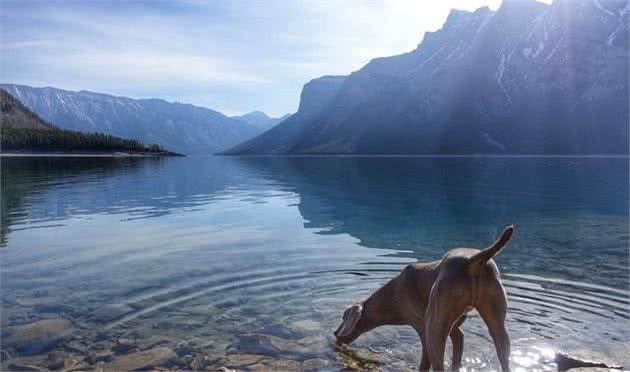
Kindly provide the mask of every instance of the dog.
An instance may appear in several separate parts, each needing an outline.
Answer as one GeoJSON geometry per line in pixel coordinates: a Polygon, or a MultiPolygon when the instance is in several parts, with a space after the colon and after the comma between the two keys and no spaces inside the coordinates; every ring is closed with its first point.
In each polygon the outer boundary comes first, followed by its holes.
{"type": "Polygon", "coordinates": [[[380,326],[389,325],[407,325],[413,327],[419,335],[422,344],[421,371],[432,370],[444,371],[444,354],[446,341],[449,335],[453,346],[451,369],[458,370],[461,365],[464,337],[461,327],[466,318],[466,312],[476,309],[486,324],[494,343],[502,371],[509,372],[510,339],[505,324],[507,308],[507,295],[501,282],[498,269],[492,258],[499,253],[512,237],[514,228],[511,224],[503,232],[499,239],[486,249],[456,248],[448,251],[441,260],[425,263],[419,263],[406,266],[399,274],[384,285],[363,302],[352,305],[345,310],[341,324],[334,333],[338,344],[350,344],[362,334],[380,326]]]}

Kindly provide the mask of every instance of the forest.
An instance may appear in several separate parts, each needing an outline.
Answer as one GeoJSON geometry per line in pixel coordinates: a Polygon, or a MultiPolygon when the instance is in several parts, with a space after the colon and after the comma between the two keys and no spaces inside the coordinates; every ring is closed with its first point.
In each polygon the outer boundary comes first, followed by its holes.
{"type": "Polygon", "coordinates": [[[61,152],[133,152],[169,154],[173,154],[158,145],[145,145],[135,140],[117,137],[100,133],[84,133],[73,131],[64,130],[56,128],[46,130],[42,129],[20,128],[3,127],[0,135],[1,141],[1,150],[4,152],[10,151],[61,152]]]}

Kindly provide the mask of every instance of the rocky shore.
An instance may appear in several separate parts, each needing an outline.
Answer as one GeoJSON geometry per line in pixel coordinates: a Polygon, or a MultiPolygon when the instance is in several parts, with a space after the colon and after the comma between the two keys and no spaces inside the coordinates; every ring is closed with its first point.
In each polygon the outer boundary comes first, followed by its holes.
{"type": "MultiPolygon", "coordinates": [[[[133,312],[134,308],[125,304],[106,305],[87,311],[76,311],[72,305],[56,302],[55,298],[42,296],[38,298],[21,298],[15,301],[10,312],[3,312],[2,342],[0,370],[13,371],[62,371],[66,372],[92,370],[105,372],[129,370],[210,371],[311,371],[368,370],[414,371],[417,367],[407,361],[382,363],[382,355],[360,348],[339,347],[319,322],[306,319],[291,321],[277,320],[276,324],[267,319],[267,327],[253,327],[251,332],[229,333],[228,328],[233,326],[235,320],[219,308],[201,304],[173,309],[159,318],[143,323],[130,322],[111,327],[118,320],[133,312]],[[36,308],[38,316],[33,315],[36,308]]],[[[558,368],[592,367],[613,367],[614,363],[597,364],[586,359],[600,360],[596,357],[583,359],[574,357],[557,361],[558,368]],[[591,364],[580,365],[580,360],[591,364]]]]}

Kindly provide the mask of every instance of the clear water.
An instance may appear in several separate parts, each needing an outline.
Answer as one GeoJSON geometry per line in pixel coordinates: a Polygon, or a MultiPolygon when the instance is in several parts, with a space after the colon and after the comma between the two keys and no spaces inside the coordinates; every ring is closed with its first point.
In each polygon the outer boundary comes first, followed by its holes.
{"type": "MultiPolygon", "coordinates": [[[[5,359],[45,367],[51,353],[60,351],[79,360],[83,368],[96,368],[86,355],[114,349],[114,357],[157,345],[173,348],[179,356],[167,368],[185,368],[194,355],[208,356],[208,368],[233,363],[234,354],[257,354],[265,357],[247,370],[281,359],[280,369],[316,367],[326,370],[369,368],[388,370],[416,369],[420,358],[418,338],[409,327],[385,327],[364,335],[348,348],[336,348],[332,335],[346,306],[367,296],[410,262],[439,259],[448,248],[459,246],[482,247],[492,242],[506,224],[516,224],[517,234],[497,260],[509,297],[508,328],[512,337],[512,368],[553,370],[553,351],[581,353],[630,367],[629,223],[628,158],[241,158],[193,157],[162,159],[2,158],[2,219],[1,278],[2,330],[48,318],[68,318],[74,325],[65,339],[44,348],[6,350],[5,359]],[[137,343],[129,350],[119,347],[128,338],[137,343]]],[[[497,368],[498,364],[489,336],[478,316],[472,315],[465,323],[464,367],[468,370],[497,368]]]]}

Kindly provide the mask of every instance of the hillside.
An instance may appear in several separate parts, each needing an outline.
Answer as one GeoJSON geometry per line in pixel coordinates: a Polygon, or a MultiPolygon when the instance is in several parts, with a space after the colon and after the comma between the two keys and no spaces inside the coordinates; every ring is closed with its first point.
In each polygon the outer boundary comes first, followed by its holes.
{"type": "Polygon", "coordinates": [[[0,88],[0,151],[5,152],[66,152],[109,153],[114,152],[137,153],[152,155],[178,155],[163,149],[157,145],[146,146],[138,141],[126,139],[100,133],[82,133],[75,131],[62,130],[44,121],[31,111],[15,98],[4,90],[0,88]]]}
{"type": "Polygon", "coordinates": [[[262,130],[243,121],[230,118],[217,111],[182,103],[173,103],[158,99],[135,99],[85,91],[76,92],[47,87],[39,88],[13,84],[0,84],[0,88],[5,89],[43,119],[64,129],[83,132],[98,132],[133,139],[143,143],[154,143],[180,153],[201,155],[214,153],[244,141],[262,132],[262,130]]]}
{"type": "Polygon", "coordinates": [[[603,0],[555,0],[550,6],[531,0],[504,0],[497,11],[481,8],[473,12],[452,10],[441,30],[426,33],[416,49],[401,55],[374,59],[361,69],[345,77],[315,79],[304,87],[298,112],[269,131],[225,152],[229,154],[627,154],[629,106],[628,51],[629,1],[603,0]]]}
{"type": "Polygon", "coordinates": [[[0,128],[5,129],[11,128],[16,129],[53,130],[54,126],[41,120],[37,115],[32,112],[12,96],[4,90],[0,88],[0,128]]]}

